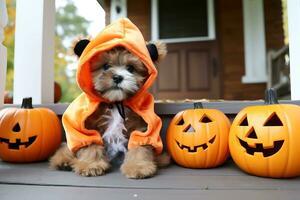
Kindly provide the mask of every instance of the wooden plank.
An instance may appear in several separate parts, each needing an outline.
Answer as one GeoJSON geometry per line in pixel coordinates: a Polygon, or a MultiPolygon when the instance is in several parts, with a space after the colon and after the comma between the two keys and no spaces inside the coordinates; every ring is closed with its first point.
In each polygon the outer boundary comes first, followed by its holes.
{"type": "Polygon", "coordinates": [[[37,185],[86,187],[109,188],[138,189],[149,189],[196,190],[279,190],[300,190],[300,178],[288,179],[275,179],[263,178],[247,175],[240,171],[233,163],[229,161],[224,166],[213,169],[206,169],[200,170],[183,168],[173,165],[165,169],[161,169],[155,177],[149,179],[139,180],[134,180],[128,179],[121,174],[118,168],[114,168],[111,172],[103,176],[86,178],[76,175],[72,172],[53,171],[48,169],[47,163],[25,164],[16,164],[0,163],[0,184],[30,184],[37,185]]]}
{"type": "Polygon", "coordinates": [[[22,0],[17,0],[16,11],[16,21],[15,44],[14,75],[14,103],[21,103],[23,97],[33,97],[33,103],[53,103],[54,97],[54,46],[55,12],[55,0],[39,0],[41,1],[31,0],[24,1],[22,0]]]}
{"type": "Polygon", "coordinates": [[[146,41],[150,40],[151,36],[150,32],[151,30],[150,17],[150,4],[151,4],[150,0],[131,0],[127,1],[127,17],[139,28],[142,33],[146,41]]]}
{"type": "Polygon", "coordinates": [[[146,200],[161,199],[184,200],[182,199],[197,200],[201,199],[210,200],[220,199],[224,200],[228,199],[236,199],[251,200],[256,199],[273,200],[282,199],[287,200],[298,199],[300,195],[300,191],[294,190],[254,190],[172,190],[150,189],[131,189],[109,188],[96,188],[74,187],[35,186],[23,185],[0,185],[0,192],[1,200],[10,200],[14,199],[31,200],[36,199],[43,200],[64,199],[64,200],[101,199],[105,197],[105,199],[113,200],[120,199],[124,200],[141,199],[146,200]]]}
{"type": "Polygon", "coordinates": [[[300,1],[294,1],[290,0],[292,1],[287,1],[288,11],[288,20],[289,38],[289,42],[290,64],[290,68],[291,90],[291,98],[294,100],[300,100],[300,88],[299,90],[300,81],[299,77],[300,71],[300,36],[299,38],[300,32],[300,26],[299,22],[300,14],[300,1]]]}
{"type": "Polygon", "coordinates": [[[4,29],[7,24],[8,20],[8,18],[6,6],[6,1],[4,0],[0,0],[0,109],[3,105],[4,101],[4,94],[6,79],[7,58],[7,52],[6,47],[2,45],[2,43],[4,39],[4,29]]]}

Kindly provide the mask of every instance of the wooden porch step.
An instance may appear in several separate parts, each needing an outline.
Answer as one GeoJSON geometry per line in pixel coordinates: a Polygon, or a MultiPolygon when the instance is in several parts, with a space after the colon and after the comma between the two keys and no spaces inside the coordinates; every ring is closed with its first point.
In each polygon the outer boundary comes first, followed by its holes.
{"type": "Polygon", "coordinates": [[[225,165],[214,169],[188,169],[173,165],[165,169],[161,169],[155,177],[142,180],[133,180],[125,178],[120,172],[118,168],[114,168],[111,172],[103,176],[97,177],[81,177],[71,172],[53,171],[48,169],[48,163],[22,164],[12,164],[0,162],[0,199],[59,199],[63,197],[63,199],[91,199],[95,198],[100,199],[162,199],[166,198],[171,200],[180,199],[214,199],[222,197],[222,199],[232,199],[243,198],[243,200],[254,199],[299,199],[300,193],[300,178],[288,179],[276,179],[262,178],[248,175],[242,172],[229,160],[225,165]]]}
{"type": "Polygon", "coordinates": [[[31,200],[37,199],[42,200],[57,200],[61,199],[66,200],[70,199],[75,200],[96,199],[100,200],[104,199],[111,200],[161,200],[165,199],[168,200],[215,200],[219,199],[226,200],[233,200],[237,199],[250,200],[280,200],[278,199],[287,200],[294,200],[299,199],[299,191],[295,190],[218,190],[181,190],[159,189],[131,189],[109,188],[95,188],[73,187],[67,187],[63,186],[59,187],[52,186],[8,185],[0,185],[0,195],[2,200],[10,200],[14,199],[31,200]]]}

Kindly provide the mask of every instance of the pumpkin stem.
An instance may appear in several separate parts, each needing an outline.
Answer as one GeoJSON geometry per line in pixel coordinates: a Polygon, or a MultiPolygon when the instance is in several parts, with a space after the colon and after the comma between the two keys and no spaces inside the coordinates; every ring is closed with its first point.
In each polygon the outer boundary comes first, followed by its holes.
{"type": "Polygon", "coordinates": [[[33,109],[32,102],[32,98],[30,97],[26,98],[23,98],[21,108],[29,109],[33,109]]]}
{"type": "Polygon", "coordinates": [[[265,93],[265,104],[279,104],[278,100],[277,99],[277,93],[275,89],[274,88],[270,88],[266,90],[265,93]]]}
{"type": "Polygon", "coordinates": [[[202,102],[195,102],[194,105],[194,109],[203,109],[203,105],[202,102]]]}

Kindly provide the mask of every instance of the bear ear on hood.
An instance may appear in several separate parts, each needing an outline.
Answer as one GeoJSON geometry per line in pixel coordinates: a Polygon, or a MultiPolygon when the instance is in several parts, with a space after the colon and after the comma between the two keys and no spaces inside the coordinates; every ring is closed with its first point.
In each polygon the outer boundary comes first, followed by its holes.
{"type": "Polygon", "coordinates": [[[75,54],[79,57],[80,57],[82,53],[88,44],[89,44],[90,40],[88,39],[82,39],[78,41],[74,44],[73,50],[75,54]]]}
{"type": "Polygon", "coordinates": [[[166,44],[160,41],[157,41],[152,43],[148,42],[146,46],[147,48],[149,53],[152,60],[152,61],[157,63],[163,59],[167,54],[167,48],[166,44]]]}

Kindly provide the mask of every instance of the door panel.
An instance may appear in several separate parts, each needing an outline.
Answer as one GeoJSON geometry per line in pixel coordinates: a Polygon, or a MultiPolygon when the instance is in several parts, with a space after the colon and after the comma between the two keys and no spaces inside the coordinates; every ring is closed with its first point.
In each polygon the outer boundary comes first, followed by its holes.
{"type": "Polygon", "coordinates": [[[192,99],[211,98],[220,98],[220,75],[218,67],[219,67],[216,41],[211,41],[182,43],[168,43],[168,54],[165,60],[162,61],[158,66],[158,79],[153,88],[154,95],[158,99],[183,99],[188,98],[192,99]]]}
{"type": "Polygon", "coordinates": [[[172,91],[179,91],[180,89],[180,82],[178,79],[180,78],[180,71],[179,56],[179,52],[177,51],[172,51],[174,52],[169,52],[168,56],[165,58],[161,64],[162,64],[167,67],[162,67],[159,69],[159,73],[162,74],[158,76],[158,81],[157,86],[160,90],[161,91],[167,91],[165,92],[172,91]],[[179,81],[174,82],[174,80],[178,80],[179,81]]]}
{"type": "Polygon", "coordinates": [[[186,64],[187,70],[187,80],[188,90],[205,90],[209,89],[209,80],[208,73],[209,75],[208,56],[208,52],[199,50],[198,51],[194,50],[192,51],[188,51],[187,54],[187,60],[186,64]]]}

